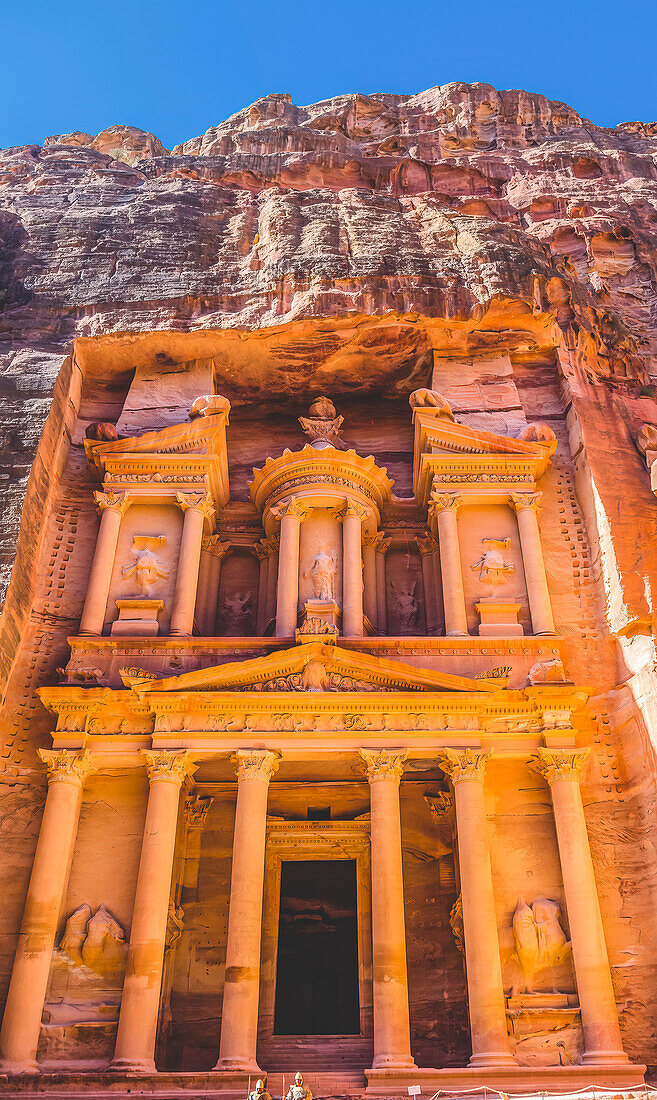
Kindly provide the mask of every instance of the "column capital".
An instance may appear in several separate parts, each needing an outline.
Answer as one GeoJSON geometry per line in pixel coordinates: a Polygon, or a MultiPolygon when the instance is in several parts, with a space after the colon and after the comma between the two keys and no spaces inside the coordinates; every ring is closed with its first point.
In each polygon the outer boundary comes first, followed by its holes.
{"type": "Polygon", "coordinates": [[[214,516],[214,507],[210,498],[207,493],[192,493],[176,492],[176,500],[183,513],[190,509],[200,512],[206,520],[211,521],[214,516]]]}
{"type": "Polygon", "coordinates": [[[452,792],[444,791],[437,794],[424,796],[424,800],[427,805],[432,816],[436,821],[442,824],[454,814],[454,797],[452,792]]]}
{"type": "Polygon", "coordinates": [[[204,536],[202,540],[202,550],[212,555],[221,561],[231,548],[231,542],[222,542],[217,534],[209,536],[204,536]]]}
{"type": "Polygon", "coordinates": [[[378,532],[376,538],[375,546],[377,553],[386,554],[390,546],[392,541],[390,537],[386,537],[383,532],[378,532]]]}
{"type": "Polygon", "coordinates": [[[306,518],[312,509],[305,504],[297,497],[290,497],[290,498],[272,507],[271,512],[272,516],[280,520],[288,516],[293,516],[301,522],[306,518]]]}
{"type": "Polygon", "coordinates": [[[380,536],[379,536],[378,532],[364,532],[362,536],[362,540],[363,546],[372,547],[376,550],[380,536]]]}
{"type": "Polygon", "coordinates": [[[97,770],[97,766],[93,761],[90,753],[86,751],[78,752],[64,749],[56,750],[39,749],[38,754],[47,768],[47,779],[49,785],[57,782],[68,783],[82,787],[87,777],[97,770]]]}
{"type": "Polygon", "coordinates": [[[267,750],[239,750],[229,758],[235,767],[238,782],[248,779],[262,781],[268,783],[279,767],[280,757],[278,753],[267,750]]]}
{"type": "Polygon", "coordinates": [[[152,786],[153,782],[168,782],[181,787],[186,778],[192,775],[198,766],[194,758],[193,753],[188,750],[166,751],[160,751],[142,750],[141,754],[146,764],[149,782],[152,786]]]}
{"type": "Polygon", "coordinates": [[[543,494],[542,492],[535,492],[533,493],[512,493],[509,497],[509,503],[517,515],[520,511],[528,509],[537,513],[540,506],[543,494]]]}
{"type": "Polygon", "coordinates": [[[557,749],[539,748],[537,753],[531,756],[529,762],[530,768],[543,776],[551,787],[554,782],[565,781],[575,782],[579,784],[582,767],[589,753],[589,749],[557,749]]]}
{"type": "Polygon", "coordinates": [[[117,493],[111,490],[105,491],[94,491],[94,499],[97,507],[101,513],[109,509],[118,512],[122,517],[132,502],[130,496],[126,493],[117,493]]]}
{"type": "Polygon", "coordinates": [[[342,511],[343,520],[348,517],[354,517],[358,519],[362,522],[367,516],[368,512],[366,508],[358,502],[348,498],[342,511]]]}
{"type": "Polygon", "coordinates": [[[483,784],[487,765],[490,755],[489,751],[468,748],[460,749],[446,748],[438,751],[437,758],[440,767],[450,779],[454,786],[464,781],[475,781],[483,784]]]}
{"type": "Polygon", "coordinates": [[[188,829],[199,829],[203,827],[210,808],[214,800],[212,797],[203,797],[196,795],[191,795],[184,800],[184,811],[188,829]]]}
{"type": "Polygon", "coordinates": [[[365,765],[369,784],[384,781],[391,781],[399,785],[403,772],[404,764],[407,757],[407,750],[387,750],[373,751],[360,748],[359,754],[365,765]]]}
{"type": "Polygon", "coordinates": [[[267,561],[270,555],[270,551],[267,538],[261,539],[250,548],[260,561],[267,561]]]}
{"type": "Polygon", "coordinates": [[[443,511],[449,511],[456,512],[463,502],[463,498],[462,494],[446,493],[441,493],[434,490],[431,493],[429,509],[430,514],[436,515],[443,511]]]}
{"type": "Polygon", "coordinates": [[[431,554],[438,550],[439,546],[437,541],[432,535],[422,537],[416,537],[415,540],[421,555],[431,554]]]}

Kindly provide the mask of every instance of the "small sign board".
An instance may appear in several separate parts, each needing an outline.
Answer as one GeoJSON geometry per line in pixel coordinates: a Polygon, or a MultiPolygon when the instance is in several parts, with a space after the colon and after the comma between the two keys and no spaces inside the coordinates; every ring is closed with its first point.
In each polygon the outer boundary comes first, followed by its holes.
{"type": "Polygon", "coordinates": [[[421,1096],[421,1085],[412,1085],[407,1087],[407,1091],[409,1096],[421,1096]]]}

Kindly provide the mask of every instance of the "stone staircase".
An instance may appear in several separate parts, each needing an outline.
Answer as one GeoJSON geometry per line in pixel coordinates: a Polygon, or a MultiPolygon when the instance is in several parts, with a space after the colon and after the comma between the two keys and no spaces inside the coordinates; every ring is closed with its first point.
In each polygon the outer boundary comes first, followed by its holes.
{"type": "Polygon", "coordinates": [[[283,1075],[285,1079],[285,1092],[293,1082],[294,1074],[300,1070],[304,1076],[304,1083],[316,1097],[338,1096],[362,1093],[366,1086],[365,1071],[372,1063],[372,1040],[358,1036],[339,1036],[277,1036],[261,1041],[258,1048],[258,1063],[268,1075],[268,1089],[274,1100],[279,1100],[283,1093],[283,1075]]]}

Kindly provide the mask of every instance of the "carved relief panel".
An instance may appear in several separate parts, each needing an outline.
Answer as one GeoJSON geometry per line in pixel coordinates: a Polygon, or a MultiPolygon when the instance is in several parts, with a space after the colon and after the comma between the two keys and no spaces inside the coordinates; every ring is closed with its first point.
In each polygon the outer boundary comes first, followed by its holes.
{"type": "Polygon", "coordinates": [[[386,556],[386,591],[388,626],[388,634],[392,636],[413,635],[421,635],[426,634],[424,593],[420,553],[416,545],[402,546],[392,544],[386,556]]]}
{"type": "Polygon", "coordinates": [[[334,600],[341,608],[342,600],[342,527],[335,511],[327,508],[312,509],[301,525],[300,532],[299,598],[299,612],[308,600],[334,600]]]}
{"type": "MultiPolygon", "coordinates": [[[[131,618],[130,604],[146,601],[163,601],[163,609],[153,609],[159,625],[159,635],[168,633],[172,610],[182,525],[182,512],[176,506],[164,504],[132,504],[123,517],[116,553],[105,618],[104,633],[108,632],[119,616],[116,600],[129,605],[122,609],[122,619],[131,618]]],[[[137,609],[134,613],[139,619],[142,613],[137,609]]]]}
{"type": "Polygon", "coordinates": [[[459,510],[458,522],[465,598],[469,632],[474,635],[479,634],[480,615],[475,605],[479,603],[520,603],[517,619],[526,634],[532,633],[522,556],[516,518],[510,507],[500,504],[465,506],[459,510]]]}
{"type": "Polygon", "coordinates": [[[259,560],[246,550],[236,549],[224,556],[221,569],[218,604],[217,629],[217,636],[249,636],[256,633],[257,600],[259,577],[259,560]]]}

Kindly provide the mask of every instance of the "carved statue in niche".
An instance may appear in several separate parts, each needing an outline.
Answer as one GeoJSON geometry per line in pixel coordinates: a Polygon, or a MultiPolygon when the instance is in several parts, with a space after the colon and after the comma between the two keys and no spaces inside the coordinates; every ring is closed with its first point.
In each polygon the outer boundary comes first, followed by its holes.
{"type": "Polygon", "coordinates": [[[316,555],[308,570],[303,575],[304,579],[311,579],[314,598],[323,601],[333,601],[335,597],[334,591],[337,568],[334,558],[323,551],[319,551],[316,555]]]}
{"type": "Polygon", "coordinates": [[[557,975],[553,972],[567,960],[571,952],[571,946],[560,923],[560,907],[558,903],[542,896],[536,898],[530,907],[521,897],[512,918],[512,937],[513,943],[511,962],[516,962],[512,987],[512,996],[522,993],[533,993],[538,976],[543,973],[555,994],[557,975]]]}
{"type": "Polygon", "coordinates": [[[511,563],[504,560],[501,550],[509,547],[511,539],[482,538],[482,544],[485,549],[480,559],[470,566],[471,570],[479,570],[479,578],[481,583],[494,590],[499,586],[505,584],[507,575],[515,571],[515,566],[511,563]]]}
{"type": "Polygon", "coordinates": [[[394,602],[400,629],[403,633],[410,633],[416,625],[418,608],[417,595],[417,581],[411,586],[396,585],[391,579],[390,589],[394,602]]]}
{"type": "Polygon", "coordinates": [[[124,929],[102,904],[93,915],[90,905],[84,904],[77,908],[67,920],[64,932],[58,949],[67,955],[72,963],[77,966],[84,965],[99,974],[111,973],[123,968],[127,948],[124,929]]]}
{"type": "Polygon", "coordinates": [[[133,538],[133,547],[132,552],[135,557],[135,561],[123,567],[121,571],[122,577],[127,580],[134,576],[136,584],[142,594],[148,596],[151,588],[159,579],[166,579],[170,572],[161,566],[154,552],[154,548],[161,546],[167,540],[165,535],[156,536],[136,535],[133,538]]]}
{"type": "Polygon", "coordinates": [[[299,417],[299,422],[304,432],[310,439],[313,447],[320,449],[331,447],[342,450],[347,450],[348,446],[339,434],[344,418],[337,415],[335,407],[332,401],[326,397],[320,396],[310,405],[308,417],[299,417]]]}
{"type": "Polygon", "coordinates": [[[226,595],[224,599],[223,609],[221,617],[222,622],[226,628],[232,628],[237,633],[244,631],[244,620],[251,610],[252,598],[252,593],[246,593],[242,594],[237,592],[230,596],[226,595]]]}

